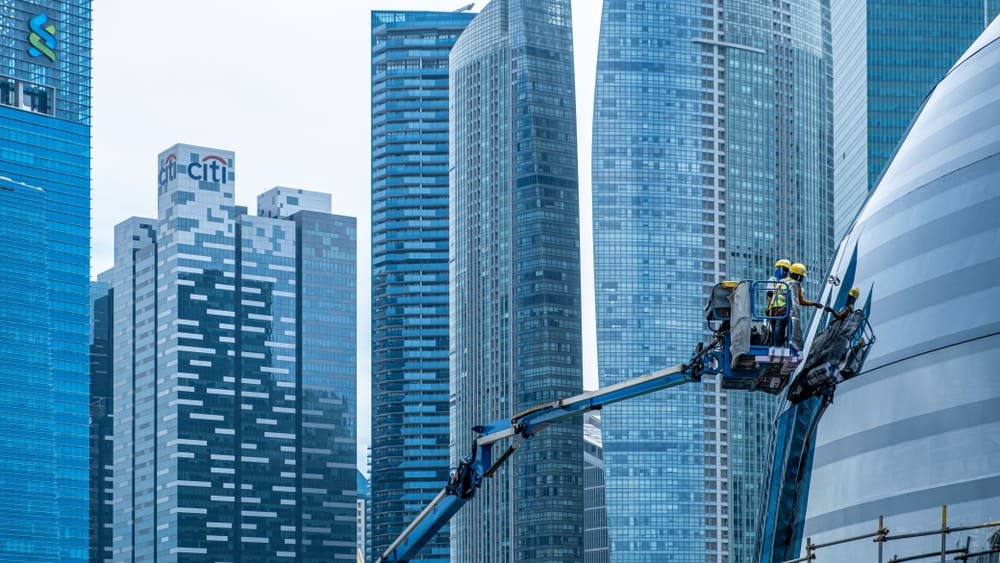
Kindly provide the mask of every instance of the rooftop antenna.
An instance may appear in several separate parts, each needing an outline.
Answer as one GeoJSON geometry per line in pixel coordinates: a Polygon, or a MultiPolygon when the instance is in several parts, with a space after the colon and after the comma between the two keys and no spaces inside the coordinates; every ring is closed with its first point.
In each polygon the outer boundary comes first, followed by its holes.
{"type": "Polygon", "coordinates": [[[458,13],[470,11],[474,8],[475,4],[476,3],[472,2],[464,6],[453,11],[454,13],[458,13]]]}

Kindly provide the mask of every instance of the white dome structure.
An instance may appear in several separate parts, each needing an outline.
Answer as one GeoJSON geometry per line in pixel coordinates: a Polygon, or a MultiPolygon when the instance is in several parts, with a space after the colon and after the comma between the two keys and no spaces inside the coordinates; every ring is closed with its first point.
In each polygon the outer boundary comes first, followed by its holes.
{"type": "MultiPolygon", "coordinates": [[[[882,515],[893,534],[939,527],[941,505],[949,505],[949,526],[1000,520],[1000,39],[1000,18],[987,29],[930,94],[879,183],[839,247],[830,276],[824,302],[841,302],[852,285],[861,288],[860,304],[870,300],[870,321],[877,337],[862,375],[841,385],[817,432],[803,536],[819,543],[875,531],[877,516],[882,515]]],[[[820,550],[817,561],[874,561],[876,544],[864,540],[820,550]]],[[[886,558],[940,548],[939,536],[886,544],[886,558]]],[[[949,537],[949,547],[965,540],[966,532],[949,537]]]]}

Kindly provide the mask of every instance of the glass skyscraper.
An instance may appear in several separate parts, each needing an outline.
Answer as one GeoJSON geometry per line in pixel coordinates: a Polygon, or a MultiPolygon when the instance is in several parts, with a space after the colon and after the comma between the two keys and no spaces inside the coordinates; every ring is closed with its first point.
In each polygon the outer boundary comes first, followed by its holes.
{"type": "Polygon", "coordinates": [[[368,543],[368,538],[370,538],[370,482],[359,470],[357,473],[357,501],[356,530],[358,563],[369,563],[372,559],[368,543]]]}
{"type": "Polygon", "coordinates": [[[258,217],[234,204],[234,154],[228,151],[178,144],[158,155],[158,219],[132,218],[118,225],[115,232],[114,305],[114,548],[116,560],[167,559],[177,561],[294,559],[313,562],[355,557],[355,514],[356,220],[329,214],[329,195],[288,188],[274,188],[258,197],[258,217]]]}
{"type": "Polygon", "coordinates": [[[89,370],[89,327],[91,2],[83,0],[16,1],[0,0],[0,234],[0,280],[2,284],[0,331],[0,560],[21,562],[84,561],[88,558],[89,370]]]}
{"type": "MultiPolygon", "coordinates": [[[[713,284],[724,278],[766,279],[776,258],[804,262],[814,274],[826,264],[832,251],[832,133],[829,4],[822,0],[781,2],[696,0],[604,1],[595,94],[592,162],[595,278],[599,379],[603,386],[686,361],[705,335],[704,300],[713,284]]],[[[765,450],[774,402],[770,397],[722,391],[713,379],[606,409],[602,414],[606,496],[611,562],[750,562],[766,464],[765,450]]],[[[807,294],[820,285],[814,280],[806,286],[807,294]]]]}
{"type": "Polygon", "coordinates": [[[91,285],[90,388],[90,508],[89,559],[91,563],[108,562],[113,561],[113,352],[113,294],[111,286],[113,271],[102,273],[91,285]]]}
{"type": "Polygon", "coordinates": [[[988,22],[1000,12],[1000,0],[926,0],[919,2],[900,0],[870,0],[866,2],[831,2],[835,85],[834,92],[835,120],[835,232],[837,241],[844,235],[879,178],[919,107],[932,88],[969,44],[984,30],[988,22]]]}
{"type": "MultiPolygon", "coordinates": [[[[451,47],[474,14],[457,12],[373,12],[371,16],[372,208],[372,467],[370,504],[374,550],[378,557],[437,493],[449,477],[448,432],[448,57],[451,47]]],[[[424,548],[417,560],[445,563],[450,560],[447,526],[424,548]]]]}
{"type": "Polygon", "coordinates": [[[596,411],[584,414],[584,552],[583,563],[608,563],[609,559],[606,506],[605,507],[603,453],[600,416],[596,411]]]}
{"type": "MultiPolygon", "coordinates": [[[[476,16],[456,42],[450,56],[450,299],[451,465],[470,452],[474,426],[509,417],[526,408],[582,391],[579,226],[575,98],[570,0],[493,0],[476,16]]],[[[540,562],[580,562],[583,558],[583,421],[578,417],[549,427],[522,447],[484,484],[474,500],[451,521],[452,560],[477,563],[540,562]]]]}
{"type": "MultiPolygon", "coordinates": [[[[880,514],[894,534],[940,527],[940,506],[948,505],[948,526],[955,527],[997,520],[1000,509],[1000,385],[996,367],[1000,361],[1000,203],[1000,97],[1000,20],[994,21],[932,90],[866,204],[841,244],[831,272],[844,282],[829,289],[823,301],[841,305],[850,286],[859,287],[876,337],[862,375],[842,384],[817,430],[803,534],[817,544],[873,531],[880,514]]],[[[874,561],[876,544],[857,542],[819,550],[819,560],[874,561]]],[[[908,555],[940,549],[939,535],[890,543],[891,553],[908,555]]],[[[952,535],[947,548],[973,534],[973,549],[982,545],[990,529],[952,535]]]]}

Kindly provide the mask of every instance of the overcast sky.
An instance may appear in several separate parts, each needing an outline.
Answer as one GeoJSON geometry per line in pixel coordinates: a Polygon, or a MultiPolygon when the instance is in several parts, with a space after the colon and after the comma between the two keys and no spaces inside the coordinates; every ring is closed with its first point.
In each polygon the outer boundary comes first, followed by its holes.
{"type": "MultiPolygon", "coordinates": [[[[93,4],[93,275],[113,266],[113,225],[131,216],[156,217],[156,154],[177,142],[234,150],[236,154],[236,200],[254,211],[257,194],[278,185],[332,193],[333,212],[358,218],[358,459],[362,470],[370,433],[370,17],[371,9],[452,10],[467,4],[469,0],[286,0],[277,4],[271,0],[101,0],[93,4]]],[[[596,365],[590,203],[590,132],[601,0],[572,0],[577,88],[582,224],[585,387],[596,387],[596,365]]]]}

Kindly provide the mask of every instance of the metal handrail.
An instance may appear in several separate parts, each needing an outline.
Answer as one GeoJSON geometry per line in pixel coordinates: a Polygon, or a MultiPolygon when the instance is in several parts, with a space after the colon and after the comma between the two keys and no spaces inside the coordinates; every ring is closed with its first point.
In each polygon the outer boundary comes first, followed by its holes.
{"type": "Polygon", "coordinates": [[[775,320],[789,317],[791,308],[787,305],[793,297],[787,283],[779,281],[775,282],[768,280],[750,281],[750,312],[752,320],[775,320]],[[786,305],[784,312],[780,315],[770,315],[766,313],[767,308],[764,309],[765,313],[758,316],[756,304],[757,295],[761,292],[758,286],[764,286],[763,292],[772,291],[781,291],[785,293],[786,305]],[[771,288],[772,284],[776,286],[780,284],[784,286],[782,289],[777,287],[771,288]]]}
{"type": "Polygon", "coordinates": [[[983,555],[987,555],[996,553],[1000,554],[1000,548],[994,548],[983,551],[967,553],[955,558],[956,561],[968,561],[969,558],[973,557],[977,557],[983,555]]]}

